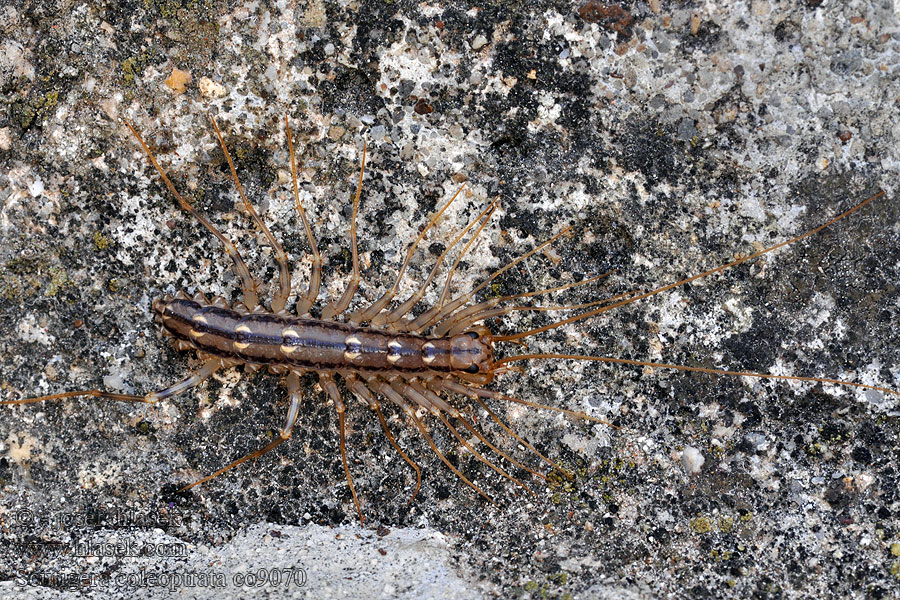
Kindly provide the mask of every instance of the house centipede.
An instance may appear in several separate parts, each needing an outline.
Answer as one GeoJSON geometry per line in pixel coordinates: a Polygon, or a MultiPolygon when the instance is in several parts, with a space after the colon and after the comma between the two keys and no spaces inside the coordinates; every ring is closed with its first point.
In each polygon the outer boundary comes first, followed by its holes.
{"type": "Polygon", "coordinates": [[[164,336],[173,338],[176,349],[196,352],[203,365],[189,376],[164,389],[141,395],[114,393],[96,389],[65,392],[44,396],[4,401],[0,404],[26,404],[81,396],[153,404],[195,388],[220,369],[242,365],[251,372],[264,367],[284,378],[290,402],[283,428],[273,441],[181,489],[186,490],[212,479],[249,460],[260,457],[290,439],[299,413],[301,398],[300,375],[314,373],[337,414],[341,460],[359,521],[365,521],[347,458],[345,413],[348,409],[338,383],[341,379],[349,392],[375,414],[391,446],[416,473],[416,484],[408,503],[414,500],[422,484],[422,469],[398,444],[382,411],[382,399],[398,407],[436,455],[465,484],[492,505],[494,500],[447,459],[428,432],[424,415],[430,414],[475,458],[532,495],[534,490],[483,454],[463,436],[467,433],[509,464],[544,480],[546,476],[495,445],[455,405],[459,397],[475,403],[508,435],[554,469],[564,470],[514,431],[487,405],[486,400],[517,403],[615,427],[611,423],[584,413],[505,395],[487,388],[495,376],[519,369],[509,363],[537,360],[580,360],[732,376],[824,383],[869,389],[900,396],[900,392],[883,387],[834,379],[723,370],[610,357],[543,353],[517,354],[496,358],[495,345],[514,342],[613,310],[725,270],[804,239],[854,213],[885,194],[880,191],[810,231],[715,268],[651,290],[637,290],[581,305],[560,306],[506,305],[511,301],[539,296],[593,283],[607,276],[609,272],[552,288],[492,298],[472,304],[476,294],[504,273],[566,235],[568,227],[501,267],[466,293],[450,298],[451,282],[461,262],[500,205],[497,197],[447,243],[425,281],[404,301],[392,307],[402,279],[420,243],[464,189],[464,185],[432,215],[408,249],[392,286],[368,306],[347,312],[361,284],[356,224],[365,173],[366,145],[363,149],[349,232],[352,272],[343,294],[323,306],[317,319],[309,312],[320,296],[323,260],[299,196],[296,159],[288,117],[284,123],[289,150],[293,196],[313,260],[306,291],[298,295],[293,315],[286,308],[293,289],[287,255],[245,194],[232,159],[215,119],[209,116],[242,205],[273,250],[279,279],[268,308],[264,307],[254,278],[234,244],[181,196],[138,131],[126,120],[126,125],[169,192],[224,248],[240,281],[242,300],[229,306],[224,298],[181,293],[156,299],[151,308],[164,336]],[[583,311],[530,330],[496,336],[484,321],[519,311],[564,310],[583,311]],[[438,303],[411,317],[453,248],[462,245],[445,277],[438,303]]]}

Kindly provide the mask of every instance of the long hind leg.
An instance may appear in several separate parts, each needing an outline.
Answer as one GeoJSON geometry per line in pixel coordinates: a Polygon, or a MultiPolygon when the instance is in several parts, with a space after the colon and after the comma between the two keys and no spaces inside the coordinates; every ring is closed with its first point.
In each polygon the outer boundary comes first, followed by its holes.
{"type": "Polygon", "coordinates": [[[178,201],[182,209],[190,213],[209,231],[220,241],[226,253],[232,260],[236,272],[242,283],[243,303],[248,309],[252,309],[258,305],[258,294],[256,284],[235,245],[182,197],[175,188],[171,181],[161,167],[149,147],[130,123],[126,120],[125,123],[137,140],[166,186],[178,201]]]}
{"type": "Polygon", "coordinates": [[[250,453],[207,476],[184,487],[180,491],[184,491],[206,482],[253,458],[258,458],[289,439],[292,434],[293,426],[298,414],[301,400],[301,393],[298,375],[292,371],[287,378],[287,386],[289,391],[290,403],[285,423],[278,438],[274,440],[262,448],[250,453]]]}
{"type": "Polygon", "coordinates": [[[37,397],[14,400],[0,401],[0,405],[27,404],[82,396],[120,401],[138,402],[153,404],[182,393],[199,385],[223,365],[218,359],[212,359],[203,364],[201,368],[181,381],[161,390],[149,393],[142,396],[108,392],[96,389],[90,390],[73,391],[37,397]]]}

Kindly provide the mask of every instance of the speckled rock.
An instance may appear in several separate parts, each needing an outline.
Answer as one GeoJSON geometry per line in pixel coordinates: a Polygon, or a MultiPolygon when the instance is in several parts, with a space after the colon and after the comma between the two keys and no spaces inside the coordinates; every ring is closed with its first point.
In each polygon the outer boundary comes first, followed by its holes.
{"type": "MultiPolygon", "coordinates": [[[[313,262],[293,201],[284,117],[289,116],[300,161],[299,192],[325,263],[320,305],[342,292],[350,276],[349,222],[363,144],[369,152],[358,225],[363,285],[354,307],[375,299],[394,282],[408,245],[438,206],[468,184],[411,261],[398,297],[413,293],[459,229],[499,195],[502,204],[454,278],[454,289],[465,293],[499,267],[569,225],[572,233],[485,286],[478,299],[549,288],[611,270],[604,280],[535,300],[546,305],[581,304],[677,281],[806,232],[877,192],[886,193],[856,213],[799,243],[676,289],[528,339],[528,351],[578,353],[719,369],[835,378],[899,389],[900,261],[900,90],[898,18],[890,3],[812,1],[735,4],[554,2],[215,1],[35,2],[0,6],[0,390],[7,399],[96,387],[143,394],[178,381],[200,363],[160,338],[149,307],[154,298],[182,289],[240,300],[240,283],[217,241],[177,206],[123,122],[140,130],[181,193],[238,246],[267,299],[278,280],[272,250],[242,209],[207,113],[220,125],[248,196],[289,253],[296,292],[302,292],[313,262]],[[181,94],[164,82],[176,69],[190,75],[181,94]]],[[[588,413],[613,427],[497,400],[490,406],[537,449],[575,475],[542,479],[507,466],[536,493],[532,496],[480,462],[433,417],[426,420],[438,447],[497,503],[493,507],[452,474],[396,410],[385,407],[392,433],[423,470],[422,490],[410,504],[416,476],[387,441],[374,414],[353,400],[347,413],[350,466],[367,521],[359,525],[341,463],[335,412],[311,375],[304,377],[304,402],[292,439],[261,459],[184,493],[178,489],[274,439],[285,418],[286,392],[278,376],[223,369],[190,394],[153,406],[84,400],[0,407],[0,597],[134,597],[116,575],[247,571],[271,556],[279,567],[308,576],[299,597],[425,596],[526,598],[843,597],[891,598],[900,595],[900,428],[897,396],[871,390],[586,362],[536,361],[496,378],[490,388],[525,400],[588,413]],[[132,558],[124,550],[154,543],[186,554],[132,558]]],[[[454,399],[493,441],[537,470],[544,462],[502,432],[478,405],[454,399]]],[[[570,314],[519,311],[488,323],[495,332],[525,331],[570,314]]],[[[165,585],[157,578],[142,589],[158,597],[206,597],[209,586],[165,585]]],[[[260,596],[282,597],[285,591],[270,581],[253,589],[260,596]]],[[[438,301],[441,285],[431,285],[422,306],[438,301]]]]}

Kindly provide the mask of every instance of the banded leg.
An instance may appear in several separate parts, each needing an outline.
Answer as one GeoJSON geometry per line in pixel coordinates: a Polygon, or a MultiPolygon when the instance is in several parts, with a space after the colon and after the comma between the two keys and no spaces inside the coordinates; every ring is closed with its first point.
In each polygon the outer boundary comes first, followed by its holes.
{"type": "Polygon", "coordinates": [[[247,198],[237,175],[233,161],[214,118],[209,114],[213,127],[230,169],[231,175],[245,209],[262,232],[275,252],[275,259],[279,272],[279,291],[275,293],[271,303],[272,312],[278,313],[283,310],[290,292],[290,279],[287,255],[265,224],[252,204],[247,198]]]}
{"type": "Polygon", "coordinates": [[[290,403],[285,423],[280,433],[279,437],[260,449],[250,453],[205,477],[178,490],[185,491],[212,479],[251,459],[257,458],[270,451],[291,437],[294,424],[298,415],[302,395],[299,382],[299,378],[296,373],[292,372],[287,376],[287,386],[289,391],[290,403]]]}
{"type": "Polygon", "coordinates": [[[417,480],[415,488],[412,495],[406,505],[410,505],[419,491],[422,479],[421,474],[421,470],[415,462],[402,450],[389,429],[385,418],[381,410],[379,403],[367,386],[353,375],[344,376],[349,388],[356,396],[376,412],[380,423],[387,438],[393,447],[400,455],[415,471],[417,480]]]}
{"type": "Polygon", "coordinates": [[[345,407],[339,391],[331,375],[322,373],[319,377],[320,383],[327,394],[334,404],[339,420],[340,450],[344,469],[351,493],[361,524],[364,524],[365,521],[355,489],[347,459],[345,437],[345,407]]]}
{"type": "Polygon", "coordinates": [[[395,390],[387,383],[379,380],[374,377],[368,381],[371,388],[378,393],[384,396],[399,406],[413,422],[431,448],[443,463],[467,485],[480,495],[493,506],[497,506],[490,497],[485,494],[481,489],[466,478],[439,450],[431,437],[427,432],[420,419],[416,415],[415,410],[409,403],[413,401],[407,399],[395,390]]]}
{"type": "Polygon", "coordinates": [[[195,372],[181,381],[161,390],[149,393],[142,396],[107,392],[95,389],[91,390],[74,391],[37,397],[16,400],[0,401],[0,405],[30,404],[39,402],[83,396],[113,400],[154,404],[159,401],[175,396],[197,386],[205,380],[222,365],[218,359],[211,359],[205,363],[195,372]]]}
{"type": "Polygon", "coordinates": [[[232,260],[235,271],[242,283],[243,303],[248,309],[252,309],[258,305],[258,294],[256,285],[245,263],[237,249],[232,242],[214,227],[211,222],[204,217],[191,206],[178,192],[157,161],[151,150],[131,124],[125,120],[126,125],[136,138],[166,186],[178,201],[182,209],[190,213],[209,231],[220,241],[226,253],[232,260]]]}
{"type": "Polygon", "coordinates": [[[306,294],[297,300],[296,311],[298,315],[308,314],[310,307],[316,302],[321,282],[321,275],[322,259],[317,247],[316,241],[306,215],[299,196],[296,160],[290,127],[287,114],[285,117],[285,126],[291,162],[291,168],[293,191],[296,208],[304,227],[312,256],[312,260],[309,283],[306,294]]]}
{"type": "Polygon", "coordinates": [[[424,239],[430,229],[436,224],[438,220],[456,199],[465,187],[464,183],[450,200],[431,218],[414,241],[407,252],[406,256],[398,272],[392,287],[366,309],[352,313],[349,319],[351,323],[358,323],[369,321],[382,310],[398,291],[400,283],[412,257],[418,247],[419,243],[424,239]]]}
{"type": "Polygon", "coordinates": [[[357,228],[357,220],[365,167],[367,145],[364,142],[358,185],[353,204],[350,233],[352,258],[352,274],[345,291],[337,303],[331,303],[322,310],[322,320],[330,320],[335,316],[344,312],[349,306],[358,289],[360,278],[360,273],[358,255],[357,228]]]}

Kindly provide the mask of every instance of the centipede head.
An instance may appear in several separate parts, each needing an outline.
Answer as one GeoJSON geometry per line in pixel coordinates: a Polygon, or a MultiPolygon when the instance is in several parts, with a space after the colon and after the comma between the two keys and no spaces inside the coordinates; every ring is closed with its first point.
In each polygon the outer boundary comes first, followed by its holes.
{"type": "Polygon", "coordinates": [[[494,371],[494,360],[492,334],[486,326],[474,326],[467,331],[451,338],[451,367],[459,373],[468,375],[465,379],[477,378],[478,382],[488,383],[493,379],[494,371]]]}

